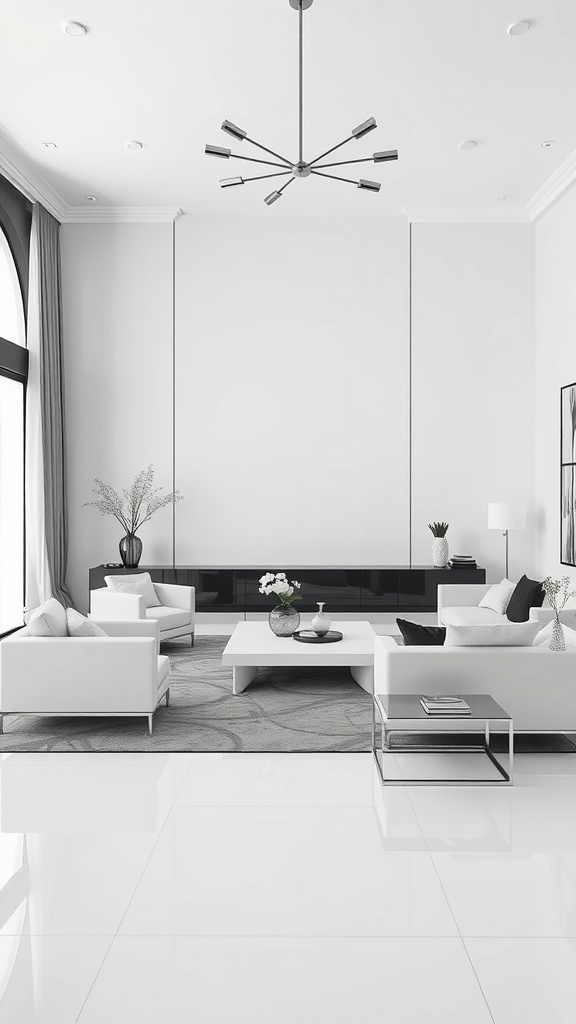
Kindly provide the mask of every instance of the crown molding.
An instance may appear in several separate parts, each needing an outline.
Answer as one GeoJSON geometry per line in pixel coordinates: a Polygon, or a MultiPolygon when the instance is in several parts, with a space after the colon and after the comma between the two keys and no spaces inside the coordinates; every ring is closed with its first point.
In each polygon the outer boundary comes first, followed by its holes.
{"type": "Polygon", "coordinates": [[[0,126],[0,170],[7,179],[33,202],[40,202],[57,220],[62,221],[67,205],[62,198],[34,167],[27,155],[5,131],[0,126]]]}
{"type": "Polygon", "coordinates": [[[532,221],[536,219],[558,198],[571,186],[576,179],[576,149],[557,169],[535,193],[528,202],[526,208],[532,221]]]}
{"type": "Polygon", "coordinates": [[[67,206],[61,221],[66,224],[71,223],[170,223],[176,220],[182,213],[182,209],[175,207],[136,207],[123,206],[111,207],[90,205],[74,207],[67,206]]]}
{"type": "Polygon", "coordinates": [[[403,212],[411,223],[527,223],[531,220],[526,208],[517,206],[499,206],[497,207],[476,207],[468,208],[464,207],[444,208],[404,208],[403,212]]]}

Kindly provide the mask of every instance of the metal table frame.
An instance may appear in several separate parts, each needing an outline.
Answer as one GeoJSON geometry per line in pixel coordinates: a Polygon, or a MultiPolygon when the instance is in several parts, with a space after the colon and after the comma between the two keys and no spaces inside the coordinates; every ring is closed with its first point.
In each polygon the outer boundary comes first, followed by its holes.
{"type": "MultiPolygon", "coordinates": [[[[476,744],[452,746],[417,743],[406,747],[395,748],[390,745],[390,733],[395,732],[413,733],[418,731],[423,719],[398,719],[411,723],[409,728],[404,726],[397,728],[391,725],[379,695],[375,693],[373,698],[372,731],[372,750],[376,763],[381,782],[384,786],[395,785],[466,786],[477,785],[513,785],[513,756],[514,752],[513,721],[508,715],[504,718],[493,717],[472,719],[484,725],[484,744],[476,744]],[[425,752],[435,753],[458,752],[483,752],[495,766],[502,778],[497,780],[491,779],[389,779],[384,776],[384,753],[400,753],[425,752]],[[489,748],[490,742],[490,727],[492,723],[506,726],[499,732],[508,731],[508,772],[489,748]],[[376,719],[377,715],[381,724],[381,743],[379,751],[376,741],[376,719]]],[[[438,720],[439,729],[425,729],[433,735],[454,730],[454,725],[462,719],[435,716],[434,721],[438,720]]],[[[419,695],[413,695],[418,701],[419,695]]]]}

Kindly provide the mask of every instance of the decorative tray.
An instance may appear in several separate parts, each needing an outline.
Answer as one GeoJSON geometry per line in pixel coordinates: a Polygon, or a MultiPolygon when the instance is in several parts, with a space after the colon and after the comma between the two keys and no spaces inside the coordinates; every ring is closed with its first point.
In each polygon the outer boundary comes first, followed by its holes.
{"type": "Polygon", "coordinates": [[[335,630],[329,630],[324,636],[319,636],[311,629],[297,630],[293,635],[294,640],[304,643],[310,643],[314,644],[331,643],[337,642],[343,639],[343,634],[335,630]]]}

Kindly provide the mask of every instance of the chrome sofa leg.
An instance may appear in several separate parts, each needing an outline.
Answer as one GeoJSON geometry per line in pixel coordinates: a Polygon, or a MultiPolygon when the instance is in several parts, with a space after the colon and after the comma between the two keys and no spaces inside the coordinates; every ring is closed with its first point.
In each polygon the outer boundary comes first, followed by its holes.
{"type": "Polygon", "coordinates": [[[195,636],[193,631],[191,634],[191,647],[194,647],[194,644],[195,636]]]}
{"type": "Polygon", "coordinates": [[[170,689],[168,688],[165,695],[166,701],[165,699],[166,707],[170,706],[169,705],[170,701],[170,689]]]}
{"type": "Polygon", "coordinates": [[[153,716],[152,714],[148,715],[149,732],[150,736],[152,736],[153,730],[153,716]]]}
{"type": "Polygon", "coordinates": [[[1,736],[4,732],[4,715],[0,715],[0,734],[1,736]]]}

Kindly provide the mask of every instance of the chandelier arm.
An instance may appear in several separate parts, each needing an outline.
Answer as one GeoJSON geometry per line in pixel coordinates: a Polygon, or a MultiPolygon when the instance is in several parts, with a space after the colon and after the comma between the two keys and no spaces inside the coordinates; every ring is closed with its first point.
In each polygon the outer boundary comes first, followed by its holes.
{"type": "Polygon", "coordinates": [[[311,170],[311,174],[328,178],[335,180],[346,182],[358,185],[358,181],[357,180],[345,178],[334,175],[324,173],[320,171],[315,170],[311,170]]]}
{"type": "Polygon", "coordinates": [[[343,161],[332,163],[315,165],[315,169],[330,167],[337,167],[346,165],[359,163],[366,162],[374,163],[373,156],[368,158],[364,158],[353,160],[343,161]]]}
{"type": "Polygon", "coordinates": [[[290,175],[291,173],[290,169],[289,171],[277,172],[272,174],[268,174],[243,178],[244,182],[260,180],[282,176],[290,175]]]}
{"type": "Polygon", "coordinates": [[[309,165],[312,166],[325,157],[339,148],[346,144],[350,141],[356,137],[352,135],[330,149],[318,156],[315,160],[311,161],[309,165]]]}
{"type": "MultiPolygon", "coordinates": [[[[244,156],[237,154],[231,153],[231,159],[238,159],[242,160],[270,166],[279,167],[283,167],[287,168],[287,165],[283,163],[279,163],[256,158],[252,158],[244,156]]],[[[288,173],[288,168],[285,172],[288,173]]]]}
{"type": "Polygon", "coordinates": [[[303,159],[303,7],[302,0],[299,0],[299,162],[302,163],[303,159]]]}
{"type": "Polygon", "coordinates": [[[284,191],[287,186],[297,179],[293,176],[277,190],[280,193],[284,191]]]}
{"type": "Polygon", "coordinates": [[[246,137],[245,141],[249,142],[253,145],[262,150],[276,157],[285,165],[291,168],[294,163],[281,155],[275,152],[260,144],[251,138],[247,136],[246,137]]]}

